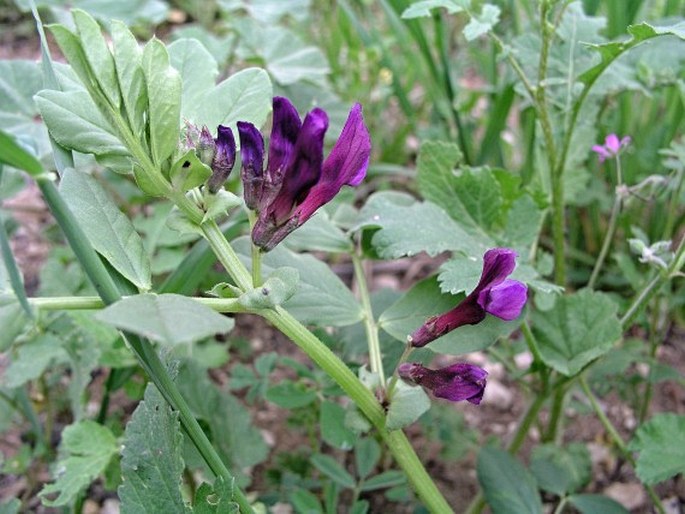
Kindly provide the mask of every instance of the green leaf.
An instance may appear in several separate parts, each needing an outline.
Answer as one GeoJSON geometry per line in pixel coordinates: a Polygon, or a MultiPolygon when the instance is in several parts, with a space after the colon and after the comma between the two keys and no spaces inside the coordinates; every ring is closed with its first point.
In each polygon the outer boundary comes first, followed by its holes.
{"type": "Polygon", "coordinates": [[[461,159],[461,153],[456,144],[437,141],[426,141],[421,145],[417,166],[417,180],[422,196],[441,207],[470,234],[481,238],[487,243],[491,239],[486,231],[500,219],[503,202],[501,186],[490,170],[486,168],[478,169],[463,168],[455,172],[454,167],[461,159]]]}
{"type": "Polygon", "coordinates": [[[255,56],[262,59],[267,70],[279,84],[285,86],[303,81],[321,82],[330,71],[326,57],[318,47],[309,45],[296,33],[282,26],[272,26],[268,27],[260,26],[254,23],[244,23],[240,28],[243,42],[255,56]]]}
{"type": "Polygon", "coordinates": [[[283,242],[287,247],[294,251],[319,251],[335,253],[349,253],[353,251],[354,247],[349,237],[333,223],[325,210],[321,209],[303,225],[289,235],[283,242]]]}
{"type": "Polygon", "coordinates": [[[18,387],[41,376],[43,373],[53,361],[63,362],[67,359],[67,355],[62,347],[60,340],[49,334],[42,334],[35,338],[22,344],[17,350],[15,355],[11,358],[11,363],[4,372],[3,385],[10,388],[18,387]]]}
{"type": "Polygon", "coordinates": [[[298,514],[323,514],[324,511],[320,501],[314,494],[304,489],[298,489],[290,495],[290,501],[298,514]]]}
{"type": "Polygon", "coordinates": [[[438,8],[445,8],[448,14],[455,14],[463,11],[465,6],[458,0],[422,0],[413,3],[403,11],[401,17],[404,19],[412,19],[422,17],[428,17],[432,15],[431,10],[438,8]]]}
{"type": "MultiPolygon", "coordinates": [[[[183,118],[199,124],[199,120],[194,120],[192,116],[204,100],[204,96],[214,87],[218,73],[217,62],[202,43],[194,39],[179,39],[168,46],[171,65],[179,72],[183,85],[181,114],[183,118]]],[[[210,130],[214,131],[217,127],[209,126],[210,130]]]]}
{"type": "Polygon", "coordinates": [[[394,259],[406,256],[412,256],[424,251],[431,257],[448,250],[460,250],[468,253],[477,252],[482,247],[438,206],[429,202],[416,202],[410,195],[394,192],[380,192],[372,195],[360,212],[358,221],[352,230],[367,229],[379,229],[374,232],[371,241],[379,256],[384,259],[394,259]]]}
{"type": "Polygon", "coordinates": [[[617,306],[606,294],[587,290],[583,290],[576,293],[558,298],[552,310],[544,312],[534,311],[532,316],[533,330],[538,342],[542,359],[545,363],[566,376],[572,376],[578,373],[586,364],[609,351],[621,334],[621,327],[617,317],[617,306]]]}
{"type": "Polygon", "coordinates": [[[169,172],[169,177],[175,190],[182,192],[186,192],[205,183],[212,174],[211,168],[207,165],[200,161],[194,149],[190,149],[173,164],[169,172]]]}
{"type": "Polygon", "coordinates": [[[472,15],[471,19],[464,29],[463,33],[467,41],[471,41],[491,31],[493,27],[499,21],[500,11],[499,7],[491,4],[484,4],[480,15],[472,15]]]}
{"type": "Polygon", "coordinates": [[[21,500],[14,498],[4,502],[0,503],[0,514],[17,514],[21,506],[21,500]]]}
{"type": "Polygon", "coordinates": [[[263,125],[271,109],[272,103],[272,85],[267,73],[263,69],[253,68],[248,68],[230,76],[206,93],[195,109],[188,108],[187,117],[199,125],[206,125],[213,129],[220,124],[234,126],[237,121],[248,121],[259,127],[263,125]]]}
{"type": "Polygon", "coordinates": [[[542,506],[534,477],[512,455],[505,451],[489,447],[483,447],[479,453],[477,463],[477,475],[486,499],[492,510],[493,514],[543,514],[542,506]]]}
{"type": "Polygon", "coordinates": [[[73,9],[72,15],[81,44],[82,49],[99,87],[116,110],[120,104],[121,100],[117,75],[114,60],[97,22],[87,13],[80,9],[73,9]]]}
{"type": "Polygon", "coordinates": [[[262,286],[246,292],[239,297],[240,304],[251,309],[273,309],[286,301],[293,296],[297,288],[299,281],[299,274],[296,269],[289,267],[281,267],[272,272],[262,286]]]}
{"type": "Polygon", "coordinates": [[[43,173],[43,168],[39,161],[32,155],[20,146],[13,137],[1,130],[0,131],[0,165],[4,164],[26,171],[32,176],[37,176],[43,173]]]}
{"type": "Polygon", "coordinates": [[[158,167],[175,151],[179,142],[182,83],[179,74],[169,63],[169,56],[163,43],[154,37],[145,46],[142,56],[142,67],[147,88],[150,143],[153,161],[158,167]]]}
{"type": "Polygon", "coordinates": [[[356,484],[355,479],[334,459],[328,455],[320,454],[315,454],[310,459],[312,464],[321,472],[339,485],[345,488],[354,488],[356,484]]]}
{"type": "Polygon", "coordinates": [[[109,306],[97,314],[96,318],[121,330],[129,331],[163,344],[174,345],[191,343],[214,335],[228,333],[233,327],[234,321],[189,298],[174,294],[143,294],[126,298],[109,306]]]}
{"type": "Polygon", "coordinates": [[[406,476],[403,472],[396,470],[390,470],[374,476],[364,481],[361,490],[365,492],[405,485],[407,480],[406,476]]]}
{"type": "Polygon", "coordinates": [[[483,258],[468,257],[462,254],[455,254],[452,258],[441,265],[439,271],[438,279],[441,291],[455,295],[464,292],[468,293],[472,291],[478,283],[483,269],[483,258]]]}
{"type": "Polygon", "coordinates": [[[67,426],[62,433],[62,437],[60,445],[60,456],[56,468],[59,472],[56,481],[45,486],[39,494],[45,505],[52,507],[65,506],[74,501],[78,494],[83,490],[104,471],[112,458],[119,450],[116,439],[108,428],[93,421],[86,420],[67,426]],[[47,498],[55,493],[59,494],[53,499],[47,498]]]}
{"type": "Polygon", "coordinates": [[[561,497],[582,489],[591,480],[592,465],[587,447],[581,443],[573,443],[565,447],[560,447],[553,444],[547,444],[535,447],[532,454],[530,468],[538,483],[540,488],[561,497]]]}
{"type": "Polygon", "coordinates": [[[183,438],[178,419],[178,413],[173,411],[153,384],[148,384],[143,401],[139,404],[126,427],[121,462],[122,484],[118,490],[122,511],[133,514],[144,514],[148,512],[184,513],[189,511],[184,503],[180,489],[184,463],[181,455],[183,438]]]}
{"type": "Polygon", "coordinates": [[[663,35],[672,35],[685,40],[685,20],[670,26],[655,26],[645,22],[635,25],[628,26],[628,32],[632,37],[628,41],[613,42],[601,44],[591,44],[587,46],[600,54],[600,62],[584,72],[577,79],[586,84],[592,84],[613,61],[626,51],[635,46],[651,38],[663,35]]]}
{"type": "Polygon", "coordinates": [[[685,416],[672,413],[662,413],[654,416],[639,428],[629,446],[630,450],[639,452],[637,460],[636,472],[638,476],[644,483],[653,484],[663,481],[679,473],[685,472],[685,416]]]}
{"type": "Polygon", "coordinates": [[[207,221],[216,219],[224,215],[231,209],[239,206],[243,204],[242,198],[224,189],[220,189],[217,193],[212,194],[205,190],[205,195],[203,198],[203,207],[205,211],[202,221],[202,223],[207,221]]]}
{"type": "Polygon", "coordinates": [[[107,260],[116,270],[142,290],[148,290],[151,286],[151,276],[149,258],[143,246],[142,240],[127,216],[122,213],[99,182],[90,175],[68,168],[64,173],[60,186],[60,193],[64,198],[95,250],[107,260]]]}
{"type": "Polygon", "coordinates": [[[376,468],[381,456],[381,449],[379,444],[372,438],[366,437],[358,440],[355,446],[354,451],[357,474],[360,478],[366,478],[376,468]]]}
{"type": "Polygon", "coordinates": [[[294,382],[290,380],[284,380],[278,384],[269,388],[266,392],[266,399],[271,402],[281,407],[288,409],[300,408],[308,405],[315,401],[317,397],[316,391],[309,388],[301,382],[294,382]]]}
{"type": "Polygon", "coordinates": [[[64,92],[51,90],[44,90],[35,95],[35,101],[52,137],[62,146],[68,149],[97,156],[118,157],[130,157],[129,152],[121,142],[111,126],[102,115],[93,101],[85,90],[77,90],[64,92]]]}
{"type": "MultiPolygon", "coordinates": [[[[408,335],[420,327],[428,318],[445,312],[455,307],[464,297],[445,294],[441,290],[436,277],[431,277],[416,284],[382,314],[379,319],[379,327],[398,340],[405,342],[408,335]]],[[[436,352],[457,355],[485,349],[494,343],[497,338],[508,336],[520,323],[519,319],[507,322],[493,316],[487,316],[485,320],[477,325],[464,326],[441,337],[430,344],[428,348],[436,352]]]]}
{"type": "Polygon", "coordinates": [[[202,483],[196,491],[193,503],[192,514],[239,514],[239,505],[232,501],[233,495],[233,489],[231,484],[224,481],[222,477],[217,477],[213,487],[206,483],[202,483]]]}
{"type": "Polygon", "coordinates": [[[135,136],[142,139],[145,126],[145,119],[144,115],[148,104],[147,90],[142,65],[142,51],[135,37],[123,22],[116,20],[112,20],[110,25],[113,44],[113,53],[119,85],[129,124],[135,136]]]}
{"type": "Polygon", "coordinates": [[[574,506],[581,514],[629,514],[628,510],[616,501],[608,497],[597,494],[577,494],[568,496],[568,502],[574,506]]]}
{"type": "Polygon", "coordinates": [[[356,439],[355,433],[345,426],[345,420],[346,412],[344,408],[336,403],[328,401],[323,401],[321,405],[319,416],[319,421],[322,439],[331,446],[344,450],[350,450],[353,446],[356,439]]]}
{"type": "MultiPolygon", "coordinates": [[[[297,292],[282,305],[301,322],[321,326],[342,326],[354,324],[361,320],[363,315],[362,309],[354,296],[328,265],[320,261],[311,255],[295,253],[280,245],[273,250],[263,255],[262,272],[264,276],[269,276],[274,269],[282,267],[293,267],[299,272],[300,280],[297,292]]],[[[250,267],[250,238],[241,238],[231,242],[246,266],[250,267]]]]}
{"type": "Polygon", "coordinates": [[[3,327],[0,331],[0,352],[4,351],[13,344],[15,340],[24,330],[29,320],[24,310],[18,302],[14,301],[5,305],[0,305],[0,327],[3,327]]]}
{"type": "Polygon", "coordinates": [[[388,410],[386,422],[386,426],[388,430],[397,430],[413,423],[430,408],[431,404],[430,399],[422,387],[410,385],[401,380],[398,380],[388,410]]]}

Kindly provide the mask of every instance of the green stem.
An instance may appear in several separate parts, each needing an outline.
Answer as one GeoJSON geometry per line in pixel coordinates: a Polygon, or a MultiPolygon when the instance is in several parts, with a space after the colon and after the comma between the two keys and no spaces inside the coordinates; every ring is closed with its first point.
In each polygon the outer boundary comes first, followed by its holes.
{"type": "MultiPolygon", "coordinates": [[[[83,297],[37,297],[28,299],[30,305],[40,310],[52,311],[59,310],[91,310],[100,309],[106,306],[105,302],[99,297],[93,296],[85,296],[83,297]]],[[[192,299],[218,312],[227,313],[249,312],[246,308],[239,304],[238,300],[234,299],[218,298],[190,297],[192,299]]],[[[131,298],[128,296],[122,296],[121,299],[131,298]]]]}
{"type": "Polygon", "coordinates": [[[364,323],[367,339],[369,352],[370,370],[378,375],[381,386],[384,390],[386,383],[383,366],[382,355],[380,347],[378,328],[374,317],[367,283],[365,274],[360,257],[356,252],[351,255],[354,270],[354,274],[358,289],[364,315],[364,323]]]}
{"type": "Polygon", "coordinates": [[[395,370],[391,378],[386,394],[386,398],[391,399],[395,388],[398,381],[399,377],[398,369],[400,365],[407,361],[414,348],[411,344],[407,344],[398,362],[395,370]]]}
{"type": "Polygon", "coordinates": [[[284,309],[278,306],[275,310],[265,311],[263,316],[297,345],[342,388],[374,426],[386,444],[398,464],[403,470],[416,492],[431,513],[452,513],[452,510],[419,459],[403,432],[399,430],[389,431],[385,428],[385,412],[376,398],[340,359],[324,344],[284,309]]]}
{"type": "MultiPolygon", "coordinates": [[[[621,453],[630,463],[635,469],[636,462],[632,454],[628,449],[622,438],[614,426],[608,418],[601,407],[596,397],[592,392],[583,374],[579,375],[579,382],[586,396],[590,402],[597,416],[607,432],[610,436],[621,453]]],[[[643,484],[657,511],[661,514],[665,514],[665,510],[659,498],[652,487],[647,484],[643,484]]]]}
{"type": "MultiPolygon", "coordinates": [[[[311,332],[282,307],[278,306],[272,310],[265,310],[259,313],[275,327],[288,337],[342,388],[374,426],[392,453],[396,461],[403,470],[420,498],[431,513],[449,513],[453,512],[449,505],[421,463],[403,432],[399,431],[388,431],[385,425],[385,411],[373,393],[359,380],[345,363],[311,332]]],[[[250,273],[243,265],[233,249],[213,221],[202,225],[203,231],[219,260],[239,287],[249,289],[251,285],[250,273]]]]}
{"type": "Polygon", "coordinates": [[[650,325],[650,350],[649,371],[645,390],[639,412],[639,421],[641,425],[644,422],[647,416],[653,393],[653,386],[657,351],[659,347],[661,340],[660,336],[661,332],[659,323],[661,307],[661,298],[656,298],[652,318],[650,325]]]}
{"type": "MultiPolygon", "coordinates": [[[[225,466],[192,413],[153,347],[148,341],[132,334],[123,334],[133,349],[140,363],[166,400],[178,412],[182,423],[188,435],[212,471],[229,483],[233,483],[234,478],[225,466]]],[[[121,298],[120,292],[68,207],[58,192],[53,182],[45,178],[38,178],[37,182],[53,215],[62,229],[71,247],[104,303],[108,305],[117,301],[121,298]]],[[[240,489],[236,487],[234,491],[234,500],[239,504],[241,513],[253,513],[249,502],[240,489]]]]}
{"type": "Polygon", "coordinates": [[[566,387],[562,385],[557,387],[554,394],[550,411],[550,419],[544,439],[547,442],[552,442],[557,443],[561,435],[560,429],[563,419],[563,412],[566,396],[566,387]]]}
{"type": "MultiPolygon", "coordinates": [[[[262,285],[261,264],[262,253],[260,248],[253,243],[250,238],[251,250],[251,260],[252,282],[254,289],[262,285]]],[[[256,214],[254,211],[248,210],[248,217],[250,229],[250,233],[251,233],[256,222],[256,214]]]]}
{"type": "Polygon", "coordinates": [[[593,289],[609,250],[614,237],[617,226],[618,218],[621,211],[623,197],[621,191],[622,185],[622,177],[620,161],[620,157],[616,155],[617,177],[617,183],[614,201],[607,230],[600,253],[598,257],[587,285],[588,289],[593,289]]]}

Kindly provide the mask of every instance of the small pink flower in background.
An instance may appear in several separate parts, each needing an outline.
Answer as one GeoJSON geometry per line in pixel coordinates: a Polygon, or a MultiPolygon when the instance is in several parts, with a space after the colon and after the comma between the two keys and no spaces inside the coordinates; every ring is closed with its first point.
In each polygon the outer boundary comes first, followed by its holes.
{"type": "Polygon", "coordinates": [[[604,162],[605,160],[616,156],[622,148],[630,144],[631,140],[631,136],[626,136],[620,139],[617,135],[612,133],[606,136],[604,145],[595,145],[590,149],[597,153],[599,158],[600,163],[604,162]]]}

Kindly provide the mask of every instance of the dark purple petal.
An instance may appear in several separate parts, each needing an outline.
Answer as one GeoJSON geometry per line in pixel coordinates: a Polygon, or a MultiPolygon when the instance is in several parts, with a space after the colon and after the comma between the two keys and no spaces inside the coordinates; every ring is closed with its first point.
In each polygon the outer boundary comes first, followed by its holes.
{"type": "Polygon", "coordinates": [[[301,225],[310,218],[318,208],[332,200],[344,185],[356,186],[364,179],[369,163],[371,148],[370,136],[364,122],[360,104],[354,104],[339,138],[324,163],[320,181],[311,190],[306,199],[297,209],[297,215],[301,225]]]}
{"type": "Polygon", "coordinates": [[[486,314],[484,309],[475,301],[475,297],[471,298],[467,298],[453,309],[442,314],[428,319],[423,325],[409,336],[408,341],[414,347],[422,347],[449,332],[461,326],[477,324],[483,320],[486,314]]]}
{"type": "Polygon", "coordinates": [[[515,280],[509,279],[493,287],[487,288],[479,293],[478,304],[487,312],[501,319],[508,321],[516,319],[520,314],[527,301],[527,286],[522,283],[515,280]]]}
{"type": "Polygon", "coordinates": [[[404,363],[398,369],[398,373],[403,379],[411,381],[430,390],[434,396],[452,401],[460,401],[465,400],[478,405],[482,398],[486,384],[487,372],[481,368],[467,363],[457,363],[447,367],[434,370],[415,363],[404,363]]]}
{"type": "Polygon", "coordinates": [[[261,133],[253,124],[245,122],[238,122],[237,127],[239,134],[241,159],[242,163],[241,171],[244,193],[244,197],[247,207],[252,210],[260,210],[264,207],[260,204],[263,193],[264,185],[263,163],[264,151],[264,141],[261,133]]]}
{"type": "Polygon", "coordinates": [[[487,251],[484,256],[484,261],[482,274],[479,282],[472,295],[479,294],[485,287],[492,287],[504,281],[513,271],[516,265],[516,260],[517,254],[514,250],[506,248],[494,248],[487,251]]]}
{"type": "MultiPolygon", "coordinates": [[[[219,124],[217,131],[217,137],[214,141],[216,145],[216,151],[211,164],[212,174],[207,183],[210,192],[215,193],[222,188],[224,183],[230,174],[235,164],[236,150],[236,145],[232,130],[228,127],[219,124]]],[[[201,142],[204,137],[201,133],[201,142]]]]}
{"type": "Polygon", "coordinates": [[[345,184],[352,186],[358,185],[365,177],[369,162],[371,149],[371,142],[368,130],[364,123],[361,105],[357,103],[352,107],[342,131],[337,141],[323,165],[322,181],[335,184],[341,187],[345,184]]]}
{"type": "Polygon", "coordinates": [[[289,163],[294,149],[298,139],[302,125],[298,112],[291,102],[286,97],[274,97],[273,104],[272,129],[269,144],[269,161],[267,167],[270,173],[274,178],[281,176],[289,163]]]}

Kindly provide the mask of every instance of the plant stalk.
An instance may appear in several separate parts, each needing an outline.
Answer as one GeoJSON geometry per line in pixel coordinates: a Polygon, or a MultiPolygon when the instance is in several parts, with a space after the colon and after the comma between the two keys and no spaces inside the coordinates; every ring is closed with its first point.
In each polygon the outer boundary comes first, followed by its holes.
{"type": "Polygon", "coordinates": [[[369,362],[371,371],[378,375],[381,387],[385,388],[386,383],[380,346],[378,329],[373,312],[367,283],[365,274],[360,257],[356,252],[351,255],[354,271],[355,280],[357,284],[360,298],[364,314],[364,324],[367,337],[369,352],[369,362]]]}

